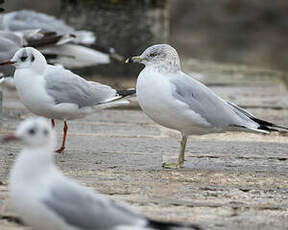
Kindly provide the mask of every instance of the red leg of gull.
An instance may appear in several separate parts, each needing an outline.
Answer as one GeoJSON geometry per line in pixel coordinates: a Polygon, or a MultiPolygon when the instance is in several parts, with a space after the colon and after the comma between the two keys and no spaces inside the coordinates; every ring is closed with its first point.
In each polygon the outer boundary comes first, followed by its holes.
{"type": "Polygon", "coordinates": [[[51,119],[52,128],[56,127],[55,126],[55,122],[54,119],[51,119]]]}
{"type": "Polygon", "coordinates": [[[68,122],[64,121],[64,126],[63,130],[64,132],[63,136],[62,143],[61,147],[57,150],[55,151],[58,153],[62,153],[64,151],[65,147],[66,138],[68,127],[67,123],[68,122]]]}

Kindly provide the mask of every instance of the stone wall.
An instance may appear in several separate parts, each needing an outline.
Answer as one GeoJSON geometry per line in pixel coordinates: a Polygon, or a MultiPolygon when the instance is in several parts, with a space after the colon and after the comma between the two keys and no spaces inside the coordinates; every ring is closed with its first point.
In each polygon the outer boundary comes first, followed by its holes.
{"type": "MultiPolygon", "coordinates": [[[[108,1],[96,0],[61,0],[61,17],[69,24],[78,29],[86,29],[95,31],[97,38],[97,46],[112,47],[116,49],[117,53],[125,57],[133,55],[140,54],[146,47],[156,43],[163,43],[168,41],[169,27],[169,15],[168,4],[166,0],[112,0],[108,1]]],[[[140,67],[130,66],[118,62],[114,62],[110,65],[100,66],[91,69],[95,71],[110,75],[134,75],[139,72],[140,67]]]]}
{"type": "Polygon", "coordinates": [[[288,55],[282,50],[286,48],[288,39],[288,1],[284,0],[270,1],[272,0],[206,0],[171,0],[171,41],[184,55],[204,60],[211,60],[221,62],[239,63],[244,64],[254,65],[276,69],[287,70],[288,55]]]}

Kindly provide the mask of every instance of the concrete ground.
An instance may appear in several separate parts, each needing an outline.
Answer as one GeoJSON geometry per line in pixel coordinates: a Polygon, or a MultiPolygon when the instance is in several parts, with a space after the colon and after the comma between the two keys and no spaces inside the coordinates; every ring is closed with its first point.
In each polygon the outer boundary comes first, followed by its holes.
{"type": "MultiPolygon", "coordinates": [[[[57,163],[66,175],[73,177],[82,183],[114,199],[127,202],[145,215],[160,220],[196,222],[206,229],[246,229],[279,230],[288,228],[288,136],[284,133],[273,133],[269,135],[245,133],[229,133],[190,137],[187,146],[185,168],[176,170],[161,168],[162,158],[170,160],[177,158],[179,146],[179,135],[154,123],[134,104],[121,109],[106,110],[82,119],[69,122],[69,132],[66,153],[57,155],[57,163]]],[[[238,66],[222,66],[200,65],[193,60],[185,65],[186,70],[195,69],[205,74],[203,80],[219,95],[246,108],[260,118],[274,122],[280,125],[288,126],[288,95],[281,73],[238,66]]],[[[7,175],[15,157],[21,148],[21,144],[0,144],[0,230],[25,230],[29,228],[4,220],[2,216],[15,216],[9,204],[7,189],[7,175]]],[[[5,90],[3,119],[0,128],[0,138],[13,131],[21,120],[31,115],[17,100],[15,92],[5,90]]],[[[59,139],[62,131],[62,122],[58,121],[57,128],[59,139]]],[[[126,86],[133,86],[134,82],[128,82],[126,86]]],[[[108,83],[113,80],[105,79],[108,83]]]]}

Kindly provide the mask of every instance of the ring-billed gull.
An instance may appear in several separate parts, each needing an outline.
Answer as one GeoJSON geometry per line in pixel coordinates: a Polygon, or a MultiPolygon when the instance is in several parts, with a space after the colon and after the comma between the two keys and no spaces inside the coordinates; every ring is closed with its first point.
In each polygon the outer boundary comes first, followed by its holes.
{"type": "Polygon", "coordinates": [[[5,141],[20,140],[24,143],[24,147],[17,158],[11,170],[9,181],[9,193],[12,205],[14,209],[23,222],[39,230],[106,230],[133,230],[154,230],[201,229],[198,225],[189,224],[185,226],[181,224],[161,222],[149,219],[137,213],[126,205],[110,199],[85,187],[66,177],[56,166],[54,162],[53,152],[55,145],[55,137],[50,125],[45,118],[38,117],[25,120],[20,124],[15,133],[4,138],[5,141]]]}
{"type": "Polygon", "coordinates": [[[163,167],[182,167],[184,162],[185,147],[188,135],[198,135],[216,132],[220,132],[241,130],[255,132],[268,133],[279,128],[288,129],[269,122],[261,120],[257,118],[247,111],[230,102],[225,101],[219,97],[211,90],[203,84],[181,71],[180,60],[177,52],[174,48],[167,44],[159,44],[147,48],[141,55],[127,59],[126,63],[136,62],[144,64],[145,68],[140,73],[137,80],[136,91],[138,101],[143,111],[153,120],[157,123],[163,126],[180,131],[182,135],[181,146],[177,163],[163,163],[163,167]]]}
{"type": "Polygon", "coordinates": [[[135,93],[135,89],[118,91],[108,86],[92,81],[88,81],[66,69],[47,64],[44,56],[37,50],[28,46],[17,51],[12,59],[1,64],[1,65],[12,64],[17,68],[14,74],[14,82],[18,92],[21,102],[34,114],[52,119],[52,125],[55,126],[54,119],[59,119],[64,120],[64,132],[62,145],[56,152],[62,152],[65,148],[66,135],[68,127],[66,121],[74,119],[81,118],[98,110],[124,103],[128,103],[128,101],[122,98],[135,93]]]}

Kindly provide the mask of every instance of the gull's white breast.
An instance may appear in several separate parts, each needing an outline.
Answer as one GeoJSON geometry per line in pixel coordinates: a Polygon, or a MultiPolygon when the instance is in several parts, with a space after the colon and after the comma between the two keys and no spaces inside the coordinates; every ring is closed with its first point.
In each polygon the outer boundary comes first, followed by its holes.
{"type": "Polygon", "coordinates": [[[155,71],[150,67],[145,67],[143,71],[138,76],[136,88],[137,98],[140,105],[145,114],[146,114],[153,120],[163,126],[174,129],[178,130],[186,135],[197,134],[203,134],[208,133],[212,126],[199,114],[190,109],[188,105],[176,99],[172,94],[175,89],[173,84],[169,80],[171,74],[167,73],[167,75],[155,71]]]}
{"type": "Polygon", "coordinates": [[[79,109],[78,105],[71,103],[67,103],[55,104],[54,99],[46,92],[45,83],[46,83],[43,75],[40,75],[28,69],[19,69],[15,71],[14,78],[15,85],[17,89],[18,94],[22,103],[33,113],[37,115],[46,117],[52,119],[65,119],[69,120],[71,119],[80,118],[94,111],[89,107],[85,107],[81,109],[79,109]]]}
{"type": "Polygon", "coordinates": [[[39,164],[31,158],[37,154],[38,158],[41,153],[37,152],[29,152],[24,154],[20,153],[20,157],[18,157],[12,168],[9,180],[9,193],[12,205],[18,216],[27,224],[35,227],[35,229],[48,230],[54,229],[57,230],[69,230],[73,228],[67,228],[65,223],[56,214],[52,212],[45,206],[44,201],[45,197],[49,196],[49,186],[57,177],[57,173],[52,167],[50,171],[46,170],[47,165],[39,164]]]}
{"type": "Polygon", "coordinates": [[[22,103],[32,112],[36,114],[36,115],[45,116],[50,112],[53,105],[53,99],[46,93],[45,88],[45,79],[40,75],[35,74],[34,72],[28,69],[20,69],[15,71],[14,78],[14,82],[17,89],[18,94],[22,103]]]}

